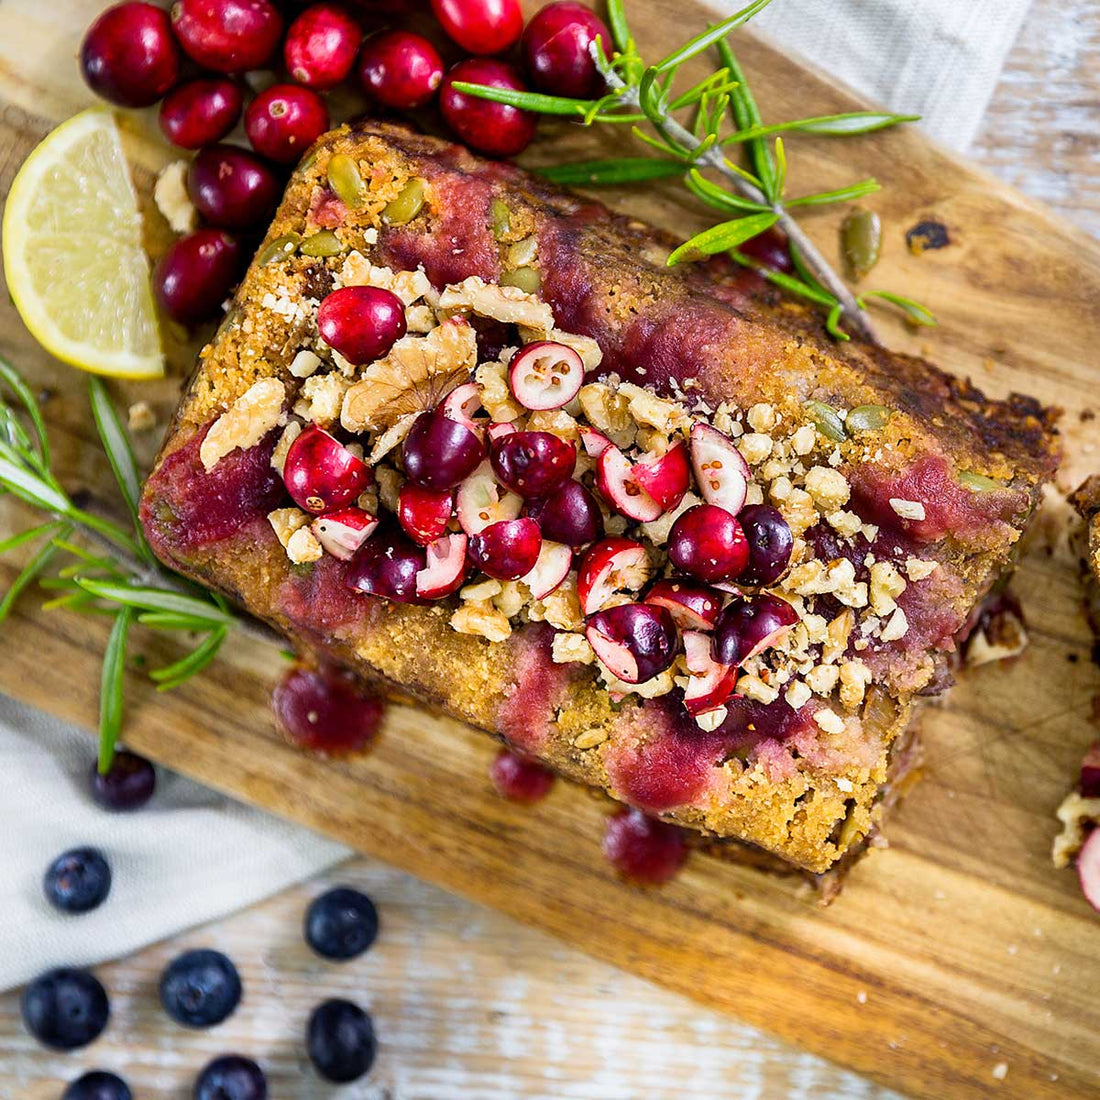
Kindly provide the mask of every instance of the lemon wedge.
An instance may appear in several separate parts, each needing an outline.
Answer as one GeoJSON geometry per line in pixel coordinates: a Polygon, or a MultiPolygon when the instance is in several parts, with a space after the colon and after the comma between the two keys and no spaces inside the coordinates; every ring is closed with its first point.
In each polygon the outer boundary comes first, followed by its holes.
{"type": "Polygon", "coordinates": [[[88,372],[130,379],[162,377],[164,366],[148,258],[143,248],[141,215],[114,118],[108,109],[92,108],[72,117],[48,134],[22,165],[10,188],[2,225],[2,251],[8,289],[25,324],[37,341],[56,358],[88,372]]]}

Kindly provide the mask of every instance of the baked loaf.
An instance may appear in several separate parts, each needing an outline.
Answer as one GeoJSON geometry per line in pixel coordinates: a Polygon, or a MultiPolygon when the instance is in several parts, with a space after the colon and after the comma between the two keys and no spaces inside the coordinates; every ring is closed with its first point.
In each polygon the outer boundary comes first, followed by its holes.
{"type": "MultiPolygon", "coordinates": [[[[224,323],[205,350],[144,494],[141,516],[151,545],[166,564],[228,595],[320,657],[491,732],[569,777],[714,839],[744,841],[810,872],[822,873],[864,844],[888,795],[892,756],[902,749],[916,699],[945,687],[956,634],[985,592],[1002,576],[1057,459],[1050,413],[1025,397],[995,401],[921,360],[821,337],[819,320],[748,274],[720,263],[665,267],[670,241],[659,232],[463,149],[386,124],[368,122],[326,134],[301,164],[224,323]],[[683,630],[685,650],[657,675],[639,684],[625,682],[594,653],[584,613],[645,599],[645,583],[671,575],[667,541],[674,520],[707,496],[698,471],[687,495],[645,521],[622,515],[612,494],[597,492],[607,536],[641,543],[645,567],[605,573],[599,599],[585,588],[585,547],[561,586],[537,599],[533,581],[492,579],[474,571],[450,597],[413,603],[362,594],[365,556],[415,554],[393,520],[405,474],[401,443],[416,415],[472,380],[475,399],[452,412],[481,431],[491,422],[552,434],[577,446],[575,477],[591,489],[607,441],[632,469],[688,446],[698,425],[718,430],[744,457],[746,506],[776,508],[794,543],[789,566],[776,580],[719,593],[728,602],[770,596],[792,610],[794,620],[733,665],[725,700],[709,709],[699,702],[701,680],[717,674],[701,629],[683,630]],[[385,521],[353,555],[334,543],[322,521],[293,506],[281,476],[289,447],[311,424],[325,427],[375,467],[359,506],[385,521]],[[405,303],[408,333],[381,362],[355,366],[325,344],[317,330],[318,304],[338,287],[386,286],[405,303]],[[516,348],[543,340],[574,349],[587,370],[581,392],[563,408],[531,412],[509,388],[507,366],[516,348]]],[[[486,519],[519,512],[505,492],[493,489],[486,519]]],[[[479,529],[461,512],[447,534],[479,529]]]]}

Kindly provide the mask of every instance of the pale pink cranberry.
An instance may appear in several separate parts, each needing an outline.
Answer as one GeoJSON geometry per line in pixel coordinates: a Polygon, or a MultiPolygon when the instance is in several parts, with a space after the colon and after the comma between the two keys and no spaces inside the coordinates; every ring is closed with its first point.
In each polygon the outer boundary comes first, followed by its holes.
{"type": "Polygon", "coordinates": [[[509,365],[509,382],[517,401],[527,409],[538,410],[550,410],[562,407],[574,398],[582,386],[584,378],[584,364],[577,350],[553,341],[537,341],[526,345],[513,355],[509,365]]]}
{"type": "Polygon", "coordinates": [[[432,9],[447,35],[467,52],[477,55],[488,55],[502,53],[517,42],[523,30],[523,18],[519,0],[432,0],[432,9]]]}
{"type": "Polygon", "coordinates": [[[523,33],[522,50],[527,69],[535,86],[542,91],[556,95],[583,99],[596,98],[606,90],[605,81],[598,71],[592,53],[592,43],[599,36],[605,56],[610,57],[614,48],[608,28],[589,7],[571,0],[559,0],[544,7],[533,16],[523,33]]]}
{"type": "Polygon", "coordinates": [[[534,568],[538,560],[542,544],[542,536],[536,523],[529,518],[520,518],[499,521],[490,524],[469,538],[468,554],[474,565],[488,576],[500,580],[518,580],[534,568]]]}
{"type": "Polygon", "coordinates": [[[296,504],[310,513],[318,514],[345,507],[354,501],[372,482],[372,473],[365,463],[324,429],[314,425],[307,428],[294,440],[286,455],[283,476],[287,489],[296,504]]]}
{"type": "Polygon", "coordinates": [[[738,675],[737,665],[727,665],[715,660],[712,651],[712,640],[709,634],[693,630],[686,630],[682,636],[685,661],[689,675],[683,698],[684,707],[692,717],[712,712],[725,704],[734,690],[738,675]]]}
{"type": "Polygon", "coordinates": [[[714,583],[733,579],[743,570],[749,559],[748,545],[738,520],[724,509],[715,505],[703,504],[689,509],[678,518],[671,529],[666,547],[670,561],[678,570],[706,583],[714,583]]]}
{"type": "Polygon", "coordinates": [[[418,596],[428,600],[440,599],[455,593],[464,583],[469,570],[467,560],[468,536],[462,533],[454,533],[436,538],[425,547],[425,565],[416,575],[416,589],[418,596]]]}
{"type": "Polygon", "coordinates": [[[744,503],[750,474],[746,462],[731,438],[708,424],[696,422],[690,431],[690,448],[693,471],[701,493],[708,503],[723,508],[732,515],[737,515],[744,503]]]}
{"type": "Polygon", "coordinates": [[[396,341],[405,335],[406,323],[403,303],[397,296],[382,288],[363,286],[351,286],[337,290],[324,297],[318,312],[318,329],[326,343],[355,365],[363,365],[386,355],[396,341]]]}
{"type": "Polygon", "coordinates": [[[285,674],[273,692],[272,703],[278,725],[290,741],[298,747],[323,753],[342,754],[363,750],[375,739],[384,717],[385,704],[378,696],[366,693],[348,676],[334,672],[297,667],[285,674]]]}
{"type": "Polygon", "coordinates": [[[661,457],[646,456],[632,465],[631,472],[633,481],[659,505],[663,511],[671,510],[679,504],[691,484],[691,468],[686,444],[682,441],[675,444],[661,457]]]}
{"type": "Polygon", "coordinates": [[[798,622],[798,613],[789,602],[767,593],[752,597],[738,597],[731,601],[720,615],[714,628],[713,655],[716,661],[729,666],[737,666],[775,644],[798,622]]]}
{"type": "Polygon", "coordinates": [[[392,30],[373,35],[364,42],[358,65],[358,75],[364,91],[378,103],[396,110],[410,110],[424,106],[433,98],[443,78],[443,62],[437,50],[425,37],[408,31],[392,30]]]}
{"type": "Polygon", "coordinates": [[[1094,829],[1087,838],[1077,858],[1076,864],[1080,885],[1085,898],[1094,909],[1100,912],[1100,829],[1094,829]]]}
{"type": "Polygon", "coordinates": [[[444,535],[453,512],[454,502],[454,489],[436,490],[422,487],[408,480],[399,490],[397,517],[402,529],[418,544],[426,546],[444,535]]]}
{"type": "Polygon", "coordinates": [[[164,100],[159,111],[159,123],[162,131],[171,143],[183,149],[198,149],[218,142],[234,128],[240,116],[243,103],[243,92],[235,81],[225,77],[210,77],[191,80],[178,86],[164,100]]]}
{"type": "Polygon", "coordinates": [[[440,91],[440,108],[445,120],[459,139],[485,154],[496,157],[515,156],[529,145],[535,134],[538,117],[529,111],[462,93],[453,87],[454,82],[465,82],[515,90],[526,90],[516,69],[504,61],[475,58],[457,63],[445,74],[440,91]]]}
{"type": "Polygon", "coordinates": [[[336,509],[325,513],[314,520],[310,526],[325,552],[343,561],[349,561],[377,528],[380,521],[365,510],[356,506],[336,509]]]}
{"type": "Polygon", "coordinates": [[[238,230],[251,228],[269,221],[278,203],[281,192],[280,182],[270,165],[243,148],[227,145],[213,145],[201,150],[192,161],[187,174],[187,192],[204,221],[215,227],[238,230]]]}
{"type": "Polygon", "coordinates": [[[479,464],[471,474],[461,481],[456,491],[456,515],[463,530],[470,535],[476,534],[492,523],[519,516],[523,505],[522,498],[504,489],[494,476],[490,462],[486,459],[479,464]]]}
{"type": "Polygon", "coordinates": [[[424,488],[435,490],[450,490],[472,474],[484,457],[484,444],[480,437],[462,424],[447,417],[440,408],[419,415],[405,439],[402,453],[406,475],[411,482],[424,488]]]}
{"type": "Polygon", "coordinates": [[[605,499],[615,511],[628,518],[640,522],[649,522],[659,517],[666,509],[641,486],[634,474],[641,464],[632,464],[618,447],[610,445],[605,447],[597,460],[596,469],[596,484],[605,499]]]}
{"type": "Polygon", "coordinates": [[[551,789],[555,779],[554,773],[539,763],[510,750],[504,749],[497,755],[490,768],[490,777],[498,793],[508,800],[523,804],[533,804],[544,799],[551,789]]]}
{"type": "Polygon", "coordinates": [[[674,621],[666,608],[646,604],[620,604],[591,614],[586,623],[586,637],[599,659],[618,679],[631,684],[644,683],[668,669],[679,652],[679,638],[674,621]]]}
{"type": "Polygon", "coordinates": [[[604,854],[622,877],[632,882],[644,885],[660,885],[672,879],[685,863],[688,851],[683,831],[677,827],[646,816],[640,810],[624,808],[608,819],[603,844],[604,854]]]}
{"type": "Polygon", "coordinates": [[[653,572],[647,549],[640,542],[620,537],[614,537],[600,541],[588,549],[582,557],[578,572],[577,592],[583,615],[587,616],[601,609],[618,591],[639,591],[653,572]]]}
{"type": "Polygon", "coordinates": [[[533,599],[538,600],[544,599],[564,583],[572,567],[573,555],[569,546],[543,538],[536,563],[529,572],[520,578],[529,589],[533,599]]]}
{"type": "Polygon", "coordinates": [[[283,30],[283,19],[274,5],[267,0],[176,0],[171,9],[172,26],[184,52],[204,68],[227,73],[235,73],[264,68],[276,53],[283,30]]]}
{"type": "Polygon", "coordinates": [[[174,242],[155,267],[153,277],[157,299],[166,314],[179,323],[192,326],[217,316],[241,274],[244,256],[240,243],[219,229],[201,229],[174,242]]]}
{"type": "Polygon", "coordinates": [[[329,114],[324,100],[311,89],[291,84],[276,84],[259,94],[246,110],[244,125],[249,141],[257,152],[279,163],[289,164],[297,161],[306,151],[329,127],[329,114]]]}
{"type": "Polygon", "coordinates": [[[296,17],[288,29],[283,49],[285,65],[292,78],[298,83],[317,90],[333,88],[346,78],[354,65],[362,34],[359,24],[342,6],[329,3],[318,3],[307,8],[296,17]]]}
{"type": "Polygon", "coordinates": [[[99,16],[85,34],[81,48],[80,63],[84,80],[97,95],[119,106],[134,108],[149,106],[162,98],[176,83],[179,77],[180,54],[167,13],[155,4],[134,1],[111,6],[99,16]]]}

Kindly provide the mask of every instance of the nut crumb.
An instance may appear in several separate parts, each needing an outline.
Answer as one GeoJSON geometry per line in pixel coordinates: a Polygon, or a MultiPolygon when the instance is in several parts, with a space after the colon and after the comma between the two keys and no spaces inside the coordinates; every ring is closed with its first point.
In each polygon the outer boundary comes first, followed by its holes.
{"type": "Polygon", "coordinates": [[[149,431],[156,426],[156,417],[152,409],[146,401],[142,400],[130,405],[128,412],[128,427],[131,432],[149,431]]]}
{"type": "Polygon", "coordinates": [[[890,498],[889,503],[891,507],[898,516],[905,519],[923,522],[926,518],[926,512],[923,503],[915,501],[911,501],[900,498],[890,498]]]}

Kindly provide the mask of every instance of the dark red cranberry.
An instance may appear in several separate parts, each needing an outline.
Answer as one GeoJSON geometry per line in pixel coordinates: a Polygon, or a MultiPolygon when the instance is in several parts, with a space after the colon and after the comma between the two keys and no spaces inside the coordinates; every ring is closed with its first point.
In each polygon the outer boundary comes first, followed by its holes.
{"type": "Polygon", "coordinates": [[[703,504],[691,508],[676,520],[669,535],[667,550],[671,562],[679,570],[708,584],[735,578],[744,568],[749,558],[748,545],[738,520],[724,509],[715,505],[703,504]]]}
{"type": "Polygon", "coordinates": [[[443,78],[443,63],[438,51],[426,38],[412,32],[393,30],[373,35],[363,44],[357,73],[364,89],[375,101],[396,110],[408,110],[424,106],[435,94],[443,78]]]}
{"type": "Polygon", "coordinates": [[[1084,798],[1095,798],[1100,797],[1100,742],[1095,742],[1087,751],[1082,763],[1080,777],[1080,792],[1084,798]]]}
{"type": "Polygon", "coordinates": [[[318,312],[318,327],[323,340],[356,366],[371,362],[386,355],[396,341],[406,334],[405,310],[401,299],[385,289],[365,286],[354,286],[338,289],[324,298],[318,312]]]}
{"type": "Polygon", "coordinates": [[[474,148],[491,156],[502,157],[514,156],[526,148],[535,135],[537,116],[531,112],[462,93],[453,88],[454,82],[465,82],[515,90],[527,90],[514,66],[502,61],[475,58],[459,62],[448,71],[443,80],[440,92],[440,107],[445,121],[460,139],[474,148]]]}
{"type": "Polygon", "coordinates": [[[495,758],[490,768],[490,777],[498,793],[508,800],[524,804],[533,804],[545,798],[554,784],[555,775],[551,770],[532,760],[505,748],[495,758]]]}
{"type": "Polygon", "coordinates": [[[236,81],[223,77],[210,77],[191,80],[179,85],[164,100],[159,111],[159,122],[161,129],[169,141],[181,148],[194,150],[218,142],[232,130],[240,116],[243,103],[243,93],[236,81]]]}
{"type": "Polygon", "coordinates": [[[287,737],[298,747],[333,754],[355,752],[365,748],[375,739],[384,715],[385,704],[378,696],[364,692],[348,676],[330,671],[296,667],[284,675],[273,691],[272,703],[278,725],[287,737]]]}
{"type": "Polygon", "coordinates": [[[286,67],[292,78],[300,84],[319,90],[333,88],[344,80],[352,69],[362,36],[361,28],[355,19],[341,6],[329,3],[319,3],[306,8],[289,26],[284,45],[284,59],[286,67]]]}
{"type": "Polygon", "coordinates": [[[245,149],[227,145],[213,145],[201,150],[192,161],[188,171],[187,188],[192,201],[204,220],[215,227],[238,230],[250,228],[269,221],[278,203],[281,189],[278,177],[269,165],[245,149]]]}
{"type": "Polygon", "coordinates": [[[402,603],[424,603],[428,601],[417,594],[416,574],[427,566],[425,549],[416,545],[395,525],[384,525],[363,545],[352,560],[346,576],[346,584],[354,591],[402,603]]]}
{"type": "Polygon", "coordinates": [[[798,621],[798,613],[789,602],[768,594],[762,594],[753,598],[739,597],[730,602],[722,612],[715,626],[712,651],[715,660],[724,665],[737,666],[772,645],[798,621]]]}
{"type": "Polygon", "coordinates": [[[477,55],[489,55],[503,52],[517,42],[523,30],[523,18],[519,0],[432,0],[432,9],[447,35],[467,52],[477,55]]]}
{"type": "Polygon", "coordinates": [[[425,488],[437,490],[451,490],[473,472],[481,462],[484,455],[484,446],[480,438],[466,426],[446,416],[442,410],[438,409],[419,415],[405,439],[403,449],[405,471],[410,481],[425,488]]]}
{"type": "Polygon", "coordinates": [[[540,90],[557,95],[585,99],[599,97],[606,89],[605,81],[598,71],[591,50],[591,45],[597,37],[601,37],[604,54],[609,58],[614,48],[610,34],[604,22],[588,7],[572,0],[559,0],[544,7],[533,16],[523,33],[522,48],[525,63],[534,85],[540,90]]]}
{"type": "Polygon", "coordinates": [[[257,152],[279,163],[290,164],[299,160],[306,151],[329,127],[329,112],[324,100],[311,89],[292,84],[276,84],[259,94],[246,110],[244,124],[249,141],[257,152]]]}
{"type": "Polygon", "coordinates": [[[152,764],[144,758],[126,750],[118,750],[115,754],[110,767],[104,774],[100,772],[97,764],[93,764],[91,776],[91,794],[97,804],[108,811],[134,811],[145,805],[153,795],[156,785],[156,771],[152,764]]]}
{"type": "Polygon", "coordinates": [[[542,544],[542,537],[535,520],[525,517],[515,519],[501,520],[490,524],[479,532],[469,537],[468,554],[475,566],[488,576],[501,580],[515,580],[524,576],[533,569],[538,559],[542,544]]]}
{"type": "Polygon", "coordinates": [[[679,638],[673,618],[665,608],[646,604],[621,604],[592,614],[587,621],[586,636],[601,662],[619,679],[627,683],[642,683],[658,675],[670,667],[679,650],[679,638]]]}
{"type": "Polygon", "coordinates": [[[750,585],[770,585],[776,582],[785,572],[789,563],[793,545],[793,536],[789,526],[777,508],[761,504],[743,507],[737,518],[743,530],[748,546],[749,553],[748,564],[738,577],[739,583],[750,585]]]}
{"type": "Polygon", "coordinates": [[[490,458],[493,470],[501,484],[525,498],[545,497],[553,493],[571,479],[576,460],[576,449],[572,444],[549,432],[535,431],[518,431],[492,441],[490,458]]]}
{"type": "Polygon", "coordinates": [[[454,490],[437,490],[424,488],[410,481],[402,486],[399,493],[397,514],[398,520],[404,531],[420,545],[426,546],[444,535],[454,507],[454,490]]]}
{"type": "Polygon", "coordinates": [[[291,444],[284,463],[283,476],[288,492],[298,506],[315,515],[344,507],[355,500],[371,483],[372,475],[369,467],[328,432],[314,425],[305,429],[291,444]]]}
{"type": "Polygon", "coordinates": [[[569,480],[553,494],[543,499],[527,501],[524,512],[536,520],[546,539],[563,543],[575,549],[603,537],[604,531],[603,515],[593,494],[579,481],[569,480]]]}
{"type": "Polygon", "coordinates": [[[213,318],[221,312],[223,304],[241,275],[244,257],[240,243],[219,229],[205,228],[177,240],[159,261],[152,276],[159,303],[169,317],[183,325],[195,325],[213,318]]]}
{"type": "Polygon", "coordinates": [[[267,67],[277,50],[283,32],[283,19],[274,5],[267,0],[176,0],[171,9],[172,26],[184,52],[204,68],[225,73],[238,73],[267,67]]]}
{"type": "Polygon", "coordinates": [[[81,71],[86,82],[97,95],[119,106],[134,108],[149,106],[162,98],[178,82],[181,57],[167,13],[155,4],[134,1],[116,4],[102,13],[86,32],[81,48],[81,71]]]}
{"type": "Polygon", "coordinates": [[[744,242],[738,247],[740,251],[771,270],[786,274],[793,274],[795,269],[790,253],[789,240],[782,230],[772,227],[744,242]]]}
{"type": "Polygon", "coordinates": [[[672,879],[683,865],[688,855],[684,832],[677,827],[647,816],[639,810],[624,808],[608,819],[603,842],[603,852],[621,876],[632,882],[645,885],[660,885],[672,879]]]}

